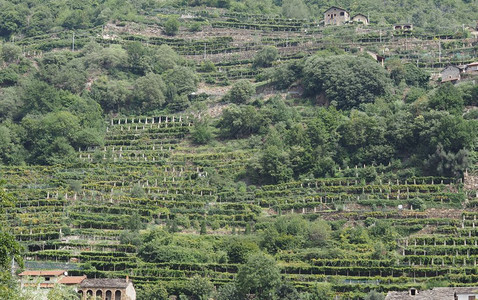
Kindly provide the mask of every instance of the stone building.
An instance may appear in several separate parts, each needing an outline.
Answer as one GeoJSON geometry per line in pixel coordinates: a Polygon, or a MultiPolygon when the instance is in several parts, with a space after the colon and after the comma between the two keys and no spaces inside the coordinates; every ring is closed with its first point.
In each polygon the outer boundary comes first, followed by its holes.
{"type": "Polygon", "coordinates": [[[64,270],[27,270],[19,274],[21,286],[22,290],[24,287],[45,288],[52,288],[56,283],[67,275],[67,272],[64,270]]]}
{"type": "Polygon", "coordinates": [[[350,21],[350,14],[344,9],[337,7],[330,7],[329,9],[324,12],[324,25],[341,25],[350,21]]]}
{"type": "Polygon", "coordinates": [[[474,300],[478,299],[478,287],[439,287],[428,290],[419,291],[418,289],[412,288],[407,291],[389,291],[385,299],[386,300],[449,300],[474,300]]]}
{"type": "Polygon", "coordinates": [[[478,62],[472,62],[474,63],[467,64],[464,68],[464,72],[467,73],[475,74],[478,73],[478,62]]]}
{"type": "Polygon", "coordinates": [[[394,24],[393,27],[395,31],[407,32],[411,32],[413,29],[413,24],[394,24]]]}
{"type": "Polygon", "coordinates": [[[95,299],[110,300],[136,300],[136,293],[133,285],[127,276],[126,279],[113,279],[109,278],[91,279],[86,279],[82,281],[78,287],[78,293],[80,294],[81,300],[95,299]]]}
{"type": "Polygon", "coordinates": [[[351,19],[352,22],[355,23],[361,23],[365,25],[368,25],[369,23],[368,17],[362,14],[355,14],[351,19]]]}
{"type": "Polygon", "coordinates": [[[449,65],[441,71],[441,81],[442,83],[449,82],[455,83],[455,82],[460,80],[461,78],[461,69],[458,67],[451,65],[449,65]]]}

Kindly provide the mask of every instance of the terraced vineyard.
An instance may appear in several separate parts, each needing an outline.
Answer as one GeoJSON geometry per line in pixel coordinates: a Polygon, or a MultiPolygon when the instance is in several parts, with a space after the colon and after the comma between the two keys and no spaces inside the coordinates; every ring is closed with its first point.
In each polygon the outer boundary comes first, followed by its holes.
{"type": "MultiPolygon", "coordinates": [[[[280,215],[300,214],[311,220],[320,217],[339,227],[348,224],[387,222],[406,237],[389,241],[396,244],[396,252],[385,258],[377,259],[368,245],[359,242],[340,245],[349,259],[321,258],[321,254],[307,249],[292,251],[279,251],[276,255],[284,275],[298,288],[305,290],[316,281],[330,281],[338,294],[353,298],[374,289],[382,291],[404,289],[433,280],[446,280],[460,286],[475,283],[478,246],[476,212],[464,211],[465,202],[475,197],[463,190],[463,184],[449,178],[429,177],[415,177],[404,180],[367,182],[357,176],[361,168],[340,170],[335,178],[300,181],[239,191],[217,183],[218,178],[241,173],[256,150],[238,148],[226,143],[215,147],[191,145],[188,138],[191,122],[188,117],[177,115],[166,116],[113,119],[108,124],[104,147],[80,149],[78,155],[84,163],[73,167],[56,166],[46,167],[1,167],[1,177],[7,181],[6,188],[18,198],[14,208],[8,208],[8,221],[12,226],[15,237],[27,247],[26,266],[32,268],[67,268],[71,274],[86,274],[93,277],[129,275],[137,285],[160,281],[179,294],[187,279],[195,274],[209,277],[214,284],[220,285],[231,281],[238,269],[238,263],[227,263],[219,246],[236,233],[249,230],[266,219],[273,219],[280,215]],[[218,245],[209,258],[193,263],[162,260],[150,262],[139,256],[137,245],[121,242],[121,235],[131,227],[132,216],[136,216],[140,223],[175,228],[179,235],[198,242],[205,238],[218,245]],[[199,225],[204,221],[207,235],[199,235],[199,225]]],[[[391,166],[376,166],[378,172],[392,172],[391,166]]]]}

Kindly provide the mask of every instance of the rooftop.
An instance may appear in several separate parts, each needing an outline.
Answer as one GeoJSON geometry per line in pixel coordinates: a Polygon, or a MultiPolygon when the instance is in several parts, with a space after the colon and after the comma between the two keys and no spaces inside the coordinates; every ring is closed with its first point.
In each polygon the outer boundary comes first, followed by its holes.
{"type": "Polygon", "coordinates": [[[61,278],[58,282],[58,283],[63,284],[79,284],[88,277],[85,276],[87,275],[82,275],[84,276],[68,276],[61,278]]]}
{"type": "Polygon", "coordinates": [[[83,288],[125,288],[132,282],[125,280],[127,279],[120,279],[102,278],[98,278],[96,279],[85,279],[81,282],[80,287],[83,288]]]}
{"type": "Polygon", "coordinates": [[[41,270],[39,271],[27,270],[19,274],[19,276],[58,276],[62,275],[67,271],[63,270],[41,270]]]}
{"type": "Polygon", "coordinates": [[[396,292],[398,291],[389,292],[384,300],[438,300],[436,299],[445,300],[449,299],[453,300],[455,299],[454,295],[464,294],[478,294],[478,287],[440,287],[429,290],[417,291],[417,294],[413,296],[409,294],[409,291],[404,291],[396,292]]]}

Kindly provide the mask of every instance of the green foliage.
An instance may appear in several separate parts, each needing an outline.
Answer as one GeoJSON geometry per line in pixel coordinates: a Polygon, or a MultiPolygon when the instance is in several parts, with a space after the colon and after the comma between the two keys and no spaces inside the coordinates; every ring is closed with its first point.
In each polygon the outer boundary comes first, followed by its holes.
{"type": "Polygon", "coordinates": [[[14,44],[10,43],[3,43],[1,47],[1,59],[6,63],[12,63],[20,59],[21,54],[22,56],[22,51],[20,47],[14,44]]]}
{"type": "Polygon", "coordinates": [[[137,297],[138,299],[151,300],[167,300],[169,299],[167,290],[166,289],[163,284],[159,283],[158,284],[152,285],[147,285],[143,286],[139,289],[137,293],[137,297]]]}
{"type": "Polygon", "coordinates": [[[240,237],[234,237],[231,241],[227,243],[226,250],[229,260],[229,262],[234,263],[245,263],[250,255],[254,253],[259,251],[257,244],[247,239],[240,237]]]}
{"type": "Polygon", "coordinates": [[[250,82],[250,81],[243,79],[235,83],[224,98],[223,100],[227,101],[228,102],[232,102],[238,104],[246,103],[253,95],[255,92],[255,90],[253,86],[250,82]]]}
{"type": "Polygon", "coordinates": [[[164,24],[163,31],[164,29],[165,34],[170,35],[168,36],[173,36],[177,34],[179,30],[180,24],[180,23],[177,17],[174,17],[172,16],[168,18],[164,24]]]}
{"type": "Polygon", "coordinates": [[[327,57],[313,56],[306,60],[304,68],[303,77],[304,84],[307,94],[311,96],[318,96],[323,95],[327,100],[336,104],[337,108],[342,109],[348,109],[356,107],[363,103],[373,103],[376,97],[385,95],[389,89],[389,81],[385,70],[378,64],[371,60],[360,57],[356,57],[345,55],[327,57]]]}
{"type": "Polygon", "coordinates": [[[272,257],[261,253],[257,253],[250,256],[246,263],[240,267],[236,277],[237,284],[237,288],[241,296],[243,297],[248,294],[254,294],[259,299],[272,299],[276,289],[280,283],[280,270],[275,261],[272,257]]]}
{"type": "Polygon", "coordinates": [[[217,300],[240,300],[239,292],[238,291],[235,282],[231,282],[233,283],[227,283],[218,288],[217,296],[217,300]]]}
{"type": "Polygon", "coordinates": [[[443,176],[461,178],[466,170],[469,166],[470,162],[468,157],[469,155],[468,151],[464,149],[460,150],[456,153],[450,152],[446,152],[441,144],[439,144],[436,149],[435,153],[431,154],[425,162],[425,169],[431,174],[437,174],[443,176]]]}
{"type": "Polygon", "coordinates": [[[164,94],[166,91],[166,86],[161,77],[161,76],[153,73],[149,73],[144,76],[140,77],[136,80],[134,85],[135,103],[134,107],[139,108],[139,112],[142,113],[153,110],[162,108],[166,101],[164,94]]]}
{"type": "Polygon", "coordinates": [[[445,110],[451,113],[456,114],[462,114],[464,107],[464,103],[462,95],[460,91],[452,84],[450,82],[440,85],[433,95],[429,99],[429,104],[430,108],[438,110],[445,110]]]}
{"type": "Polygon", "coordinates": [[[197,275],[196,275],[189,279],[189,280],[186,287],[193,300],[205,300],[209,299],[209,298],[212,293],[214,289],[214,286],[208,278],[197,275]]]}
{"type": "Polygon", "coordinates": [[[318,282],[312,286],[311,293],[312,294],[311,299],[316,300],[330,300],[334,298],[334,295],[331,284],[327,282],[318,282]]]}
{"type": "Polygon", "coordinates": [[[272,46],[266,46],[257,53],[254,57],[253,66],[257,68],[258,67],[268,67],[272,66],[272,63],[279,57],[279,53],[276,47],[272,46]]]}
{"type": "Polygon", "coordinates": [[[197,144],[206,144],[210,142],[213,138],[214,136],[212,131],[212,127],[210,126],[209,121],[206,117],[202,119],[193,121],[193,126],[191,130],[191,137],[194,143],[197,144]]]}
{"type": "Polygon", "coordinates": [[[309,9],[306,5],[303,0],[294,0],[290,1],[283,1],[282,4],[282,14],[288,18],[303,19],[307,19],[309,16],[309,9]]]}
{"type": "Polygon", "coordinates": [[[48,292],[47,296],[48,300],[77,300],[78,298],[78,294],[75,289],[76,288],[66,286],[61,284],[55,284],[53,288],[48,292]]]}
{"type": "Polygon", "coordinates": [[[271,75],[272,80],[279,89],[283,89],[287,88],[299,79],[301,75],[303,66],[302,67],[303,61],[301,60],[299,61],[294,61],[286,63],[281,64],[275,68],[271,75]]]}
{"type": "Polygon", "coordinates": [[[208,60],[206,61],[201,62],[199,70],[202,72],[214,72],[216,71],[216,67],[214,63],[212,61],[208,60]]]}
{"type": "Polygon", "coordinates": [[[376,291],[371,291],[366,295],[365,300],[383,300],[385,299],[385,295],[376,291]]]}
{"type": "Polygon", "coordinates": [[[247,105],[241,106],[231,105],[224,111],[221,118],[218,123],[221,135],[226,138],[236,138],[245,137],[258,132],[261,126],[261,119],[257,111],[253,106],[247,105]]]}

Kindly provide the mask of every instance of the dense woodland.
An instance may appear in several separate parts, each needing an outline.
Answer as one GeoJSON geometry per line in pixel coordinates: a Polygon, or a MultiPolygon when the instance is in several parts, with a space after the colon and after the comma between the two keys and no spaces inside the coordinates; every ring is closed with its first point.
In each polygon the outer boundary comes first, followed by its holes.
{"type": "MultiPolygon", "coordinates": [[[[369,33],[363,40],[346,41],[356,28],[323,29],[320,48],[284,56],[281,41],[254,49],[252,58],[225,62],[190,58],[205,48],[202,42],[195,44],[183,36],[199,34],[211,26],[249,26],[243,19],[256,18],[256,28],[267,23],[260,15],[271,16],[271,28],[311,31],[327,7],[335,5],[369,15],[373,26],[390,29],[393,23],[413,22],[416,36],[446,36],[446,41],[439,40],[441,51],[459,49],[461,59],[476,60],[476,43],[467,48],[478,11],[478,1],[322,1],[236,1],[232,0],[164,1],[0,1],[0,211],[3,219],[0,234],[0,299],[30,299],[31,294],[20,291],[10,271],[12,257],[23,268],[23,257],[44,263],[80,261],[69,272],[96,277],[131,275],[138,289],[138,299],[168,299],[169,294],[184,299],[331,299],[337,295],[345,299],[382,299],[387,290],[403,290],[414,285],[425,287],[467,284],[477,260],[466,246],[475,235],[473,219],[476,200],[462,188],[465,170],[474,170],[478,119],[478,86],[470,79],[454,86],[431,76],[440,70],[422,66],[406,49],[392,49],[383,66],[362,49],[378,51],[378,46],[367,44],[369,39],[391,38],[392,33],[369,33]],[[156,38],[134,33],[112,41],[97,37],[110,23],[122,27],[137,24],[140,33],[153,25],[162,29],[156,38]],[[434,216],[426,208],[457,210],[457,217],[434,216]],[[455,266],[454,250],[463,267],[454,274],[444,266],[455,266]],[[438,243],[465,245],[443,250],[427,246],[438,243]],[[409,219],[396,209],[399,204],[410,209],[409,219]],[[85,250],[84,237],[99,239],[85,250]],[[201,18],[183,19],[182,14],[201,14],[201,18]],[[225,78],[217,76],[225,68],[233,68],[225,78]],[[209,21],[224,15],[227,21],[209,21]],[[425,251],[434,258],[418,257],[425,251]],[[70,235],[80,239],[64,242],[70,235]],[[424,237],[411,235],[424,230],[424,237]],[[206,88],[222,92],[208,94],[206,88]],[[429,237],[426,230],[441,236],[429,237]]],[[[76,299],[70,290],[57,287],[48,295],[52,299],[76,299]]],[[[228,37],[207,40],[209,48],[232,42],[228,37]]],[[[286,44],[297,42],[287,35],[286,44]]]]}

